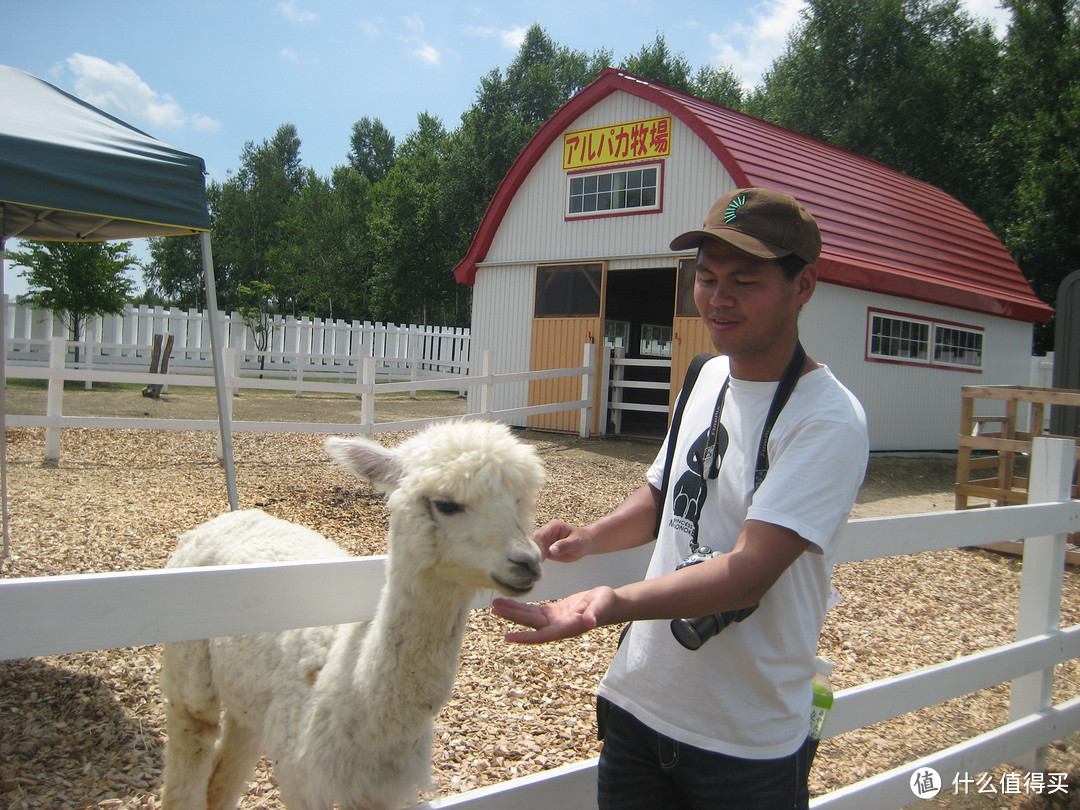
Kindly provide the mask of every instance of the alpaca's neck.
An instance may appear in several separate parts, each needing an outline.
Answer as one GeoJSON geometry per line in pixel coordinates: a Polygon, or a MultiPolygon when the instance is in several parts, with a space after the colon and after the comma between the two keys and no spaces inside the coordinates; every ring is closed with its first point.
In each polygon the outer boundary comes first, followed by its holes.
{"type": "Polygon", "coordinates": [[[432,570],[417,570],[409,561],[400,565],[389,559],[386,579],[374,620],[368,625],[343,627],[319,680],[316,699],[324,711],[317,712],[323,722],[379,729],[380,737],[391,738],[416,734],[418,724],[429,722],[450,696],[458,666],[461,643],[473,589],[453,584],[435,576],[432,570]]]}

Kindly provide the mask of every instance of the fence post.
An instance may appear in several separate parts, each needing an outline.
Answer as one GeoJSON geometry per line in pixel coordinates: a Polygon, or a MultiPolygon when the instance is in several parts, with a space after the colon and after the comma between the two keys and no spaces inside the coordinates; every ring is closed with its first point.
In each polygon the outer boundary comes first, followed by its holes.
{"type": "MultiPolygon", "coordinates": [[[[62,417],[63,403],[64,380],[62,375],[56,377],[50,376],[47,391],[46,417],[62,417]]],[[[62,371],[65,367],[67,350],[67,341],[65,337],[52,337],[50,344],[50,369],[62,371]]],[[[45,456],[47,460],[59,461],[61,452],[61,429],[49,427],[45,432],[45,456]]]]}
{"type": "MultiPolygon", "coordinates": [[[[407,362],[409,370],[410,382],[414,383],[418,380],[420,362],[418,357],[420,356],[418,335],[410,328],[408,332],[407,345],[407,362]]],[[[417,390],[413,387],[410,391],[410,399],[417,400],[417,390]]]]}
{"type": "MultiPolygon", "coordinates": [[[[95,341],[90,328],[96,328],[94,322],[94,317],[89,317],[84,324],[83,338],[84,344],[84,367],[87,372],[92,372],[93,368],[93,357],[95,349],[95,341]]],[[[84,390],[92,390],[92,381],[89,377],[84,382],[84,390]]]]}
{"type": "MultiPolygon", "coordinates": [[[[1024,539],[1022,573],[1017,622],[1017,640],[1057,632],[1059,627],[1067,534],[1061,533],[1051,536],[1024,539]]],[[[1029,475],[1028,503],[1046,503],[1070,500],[1075,454],[1074,440],[1036,437],[1033,441],[1029,475]]],[[[1012,682],[1010,702],[1010,722],[1051,707],[1052,701],[1054,667],[1021,676],[1012,682]]],[[[1030,772],[1045,771],[1045,749],[1040,749],[1018,759],[1014,764],[1030,772]]]]}
{"type": "Polygon", "coordinates": [[[580,412],[580,425],[579,434],[583,439],[590,436],[592,414],[595,403],[593,395],[594,388],[593,383],[596,372],[596,344],[592,342],[584,343],[583,365],[592,369],[582,376],[581,400],[587,400],[590,404],[582,408],[580,412]]]}
{"type": "Polygon", "coordinates": [[[480,412],[486,415],[492,413],[493,409],[494,384],[490,379],[493,354],[491,350],[483,350],[481,360],[481,375],[485,381],[481,384],[480,397],[480,412]]]}
{"type": "Polygon", "coordinates": [[[374,391],[376,368],[376,357],[361,357],[361,363],[360,418],[361,424],[370,427],[374,425],[374,391]]]}
{"type": "Polygon", "coordinates": [[[308,326],[309,322],[308,316],[303,316],[297,324],[296,357],[295,379],[297,384],[295,396],[301,399],[303,392],[302,386],[305,367],[309,361],[311,350],[311,332],[308,326]]]}
{"type": "Polygon", "coordinates": [[[606,436],[610,410],[610,374],[613,349],[605,344],[599,353],[600,365],[599,371],[600,377],[600,399],[598,405],[598,435],[606,436]]]}

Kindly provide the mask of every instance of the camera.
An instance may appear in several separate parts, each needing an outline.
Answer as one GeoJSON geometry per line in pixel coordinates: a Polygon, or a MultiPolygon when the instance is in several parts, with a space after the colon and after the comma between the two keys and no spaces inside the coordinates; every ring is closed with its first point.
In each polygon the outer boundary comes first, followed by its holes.
{"type": "MultiPolygon", "coordinates": [[[[671,621],[671,631],[678,642],[687,649],[694,651],[702,646],[731,623],[742,621],[758,609],[756,605],[745,608],[708,615],[692,619],[676,619],[671,621]]],[[[719,554],[705,545],[694,550],[675,567],[679,570],[703,562],[719,554]]]]}
{"type": "Polygon", "coordinates": [[[713,552],[709,546],[701,546],[694,550],[676,566],[676,570],[680,570],[689,566],[697,564],[718,555],[718,552],[713,552]]]}

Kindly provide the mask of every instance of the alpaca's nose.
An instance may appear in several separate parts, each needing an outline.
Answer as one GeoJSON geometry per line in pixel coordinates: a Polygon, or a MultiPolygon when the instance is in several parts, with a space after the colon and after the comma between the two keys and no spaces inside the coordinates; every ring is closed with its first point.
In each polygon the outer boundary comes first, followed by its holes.
{"type": "Polygon", "coordinates": [[[541,570],[539,550],[535,547],[512,553],[509,557],[511,568],[517,576],[534,581],[539,580],[541,576],[541,570]]]}

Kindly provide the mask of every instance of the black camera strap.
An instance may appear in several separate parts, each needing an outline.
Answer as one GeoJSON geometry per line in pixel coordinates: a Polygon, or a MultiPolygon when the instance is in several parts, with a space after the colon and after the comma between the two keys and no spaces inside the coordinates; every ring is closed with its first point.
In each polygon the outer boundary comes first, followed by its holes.
{"type": "MultiPolygon", "coordinates": [[[[775,423],[799,379],[806,361],[806,354],[801,342],[797,342],[794,353],[779,382],[764,423],[755,464],[754,491],[761,485],[768,471],[768,442],[775,423]]],[[[654,537],[658,536],[662,519],[678,435],[680,429],[683,409],[704,362],[714,356],[707,353],[696,355],[689,366],[669,432],[666,462],[663,474],[658,513],[654,529],[654,537]]],[[[722,413],[730,380],[730,373],[725,380],[719,393],[702,458],[702,478],[715,479],[718,475],[721,458],[718,446],[722,413]]],[[[696,551],[696,541],[692,541],[692,551],[696,551]]]]}

